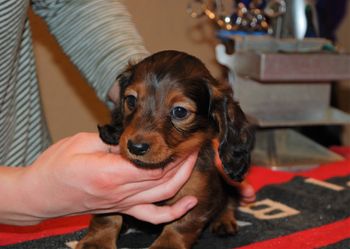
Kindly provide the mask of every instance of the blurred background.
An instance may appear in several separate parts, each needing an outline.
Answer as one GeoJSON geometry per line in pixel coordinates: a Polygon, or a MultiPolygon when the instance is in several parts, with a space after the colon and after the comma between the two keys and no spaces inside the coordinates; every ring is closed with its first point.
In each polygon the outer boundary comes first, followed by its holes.
{"type": "MultiPolygon", "coordinates": [[[[31,12],[31,17],[35,50],[37,55],[38,73],[45,112],[52,137],[54,141],[81,131],[96,131],[97,124],[107,123],[109,119],[109,110],[96,98],[94,93],[84,81],[78,71],[61,51],[54,38],[50,36],[44,22],[31,12]]],[[[219,42],[215,37],[215,31],[208,18],[198,19],[192,19],[186,11],[189,0],[123,0],[132,15],[136,26],[144,39],[146,47],[153,53],[161,50],[172,49],[184,51],[199,57],[206,65],[214,76],[219,79],[224,78],[222,67],[216,60],[215,51],[215,45],[219,42]]],[[[337,38],[337,45],[346,51],[350,53],[350,4],[347,5],[347,13],[336,32],[337,38]]],[[[336,87],[338,108],[350,114],[350,82],[340,82],[336,87]]],[[[350,145],[350,126],[345,126],[342,135],[342,141],[344,145],[350,145]]]]}

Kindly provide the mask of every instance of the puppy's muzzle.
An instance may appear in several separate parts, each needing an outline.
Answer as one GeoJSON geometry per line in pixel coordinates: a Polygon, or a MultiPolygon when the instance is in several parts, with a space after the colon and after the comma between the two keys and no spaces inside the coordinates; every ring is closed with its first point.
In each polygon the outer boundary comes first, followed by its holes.
{"type": "Polygon", "coordinates": [[[127,147],[130,153],[135,155],[140,156],[144,155],[149,151],[150,145],[146,143],[136,143],[131,140],[128,140],[127,145],[127,147]]]}

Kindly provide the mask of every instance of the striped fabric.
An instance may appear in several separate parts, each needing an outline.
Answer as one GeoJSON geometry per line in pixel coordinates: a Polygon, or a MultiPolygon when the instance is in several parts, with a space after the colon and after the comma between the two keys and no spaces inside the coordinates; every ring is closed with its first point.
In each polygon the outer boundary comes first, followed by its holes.
{"type": "Polygon", "coordinates": [[[137,32],[126,9],[118,0],[20,0],[0,0],[0,165],[13,166],[24,166],[32,163],[35,159],[50,143],[50,139],[41,104],[29,23],[28,18],[28,8],[32,7],[35,12],[44,19],[64,50],[86,78],[88,83],[95,89],[99,98],[109,105],[107,95],[108,91],[115,81],[116,76],[123,70],[129,60],[139,59],[148,54],[143,45],[142,39],[137,32]]]}

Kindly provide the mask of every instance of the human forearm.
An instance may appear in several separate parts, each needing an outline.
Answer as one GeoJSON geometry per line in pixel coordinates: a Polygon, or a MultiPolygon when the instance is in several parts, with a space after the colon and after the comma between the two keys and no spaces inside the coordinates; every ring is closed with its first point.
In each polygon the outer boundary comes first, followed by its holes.
{"type": "Polygon", "coordinates": [[[0,166],[0,195],[2,200],[0,203],[0,223],[3,224],[26,225],[30,225],[38,223],[42,220],[35,216],[36,211],[34,209],[31,205],[31,201],[28,202],[28,198],[35,193],[30,193],[31,191],[27,186],[27,180],[25,180],[28,171],[28,167],[18,167],[14,168],[12,167],[0,166]]]}
{"type": "Polygon", "coordinates": [[[2,199],[0,203],[0,223],[20,225],[29,225],[38,223],[43,220],[56,217],[89,213],[102,213],[117,212],[129,214],[143,220],[155,223],[168,222],[181,216],[196,204],[196,198],[188,196],[171,206],[157,206],[152,204],[172,197],[188,179],[196,161],[196,152],[187,158],[181,158],[164,169],[147,170],[137,168],[118,154],[118,148],[113,148],[110,154],[110,146],[104,144],[96,133],[82,133],[62,140],[53,145],[40,155],[38,159],[30,166],[21,168],[8,168],[4,166],[0,168],[0,195],[2,199]]]}
{"type": "Polygon", "coordinates": [[[96,91],[99,97],[104,101],[108,101],[107,94],[110,88],[114,83],[116,78],[125,68],[130,60],[137,59],[148,55],[148,51],[144,47],[142,38],[137,31],[127,10],[123,4],[118,1],[103,0],[99,1],[87,1],[83,0],[67,1],[44,0],[42,1],[33,1],[33,8],[36,13],[45,19],[51,32],[55,35],[60,45],[74,63],[86,78],[88,82],[96,91]]]}

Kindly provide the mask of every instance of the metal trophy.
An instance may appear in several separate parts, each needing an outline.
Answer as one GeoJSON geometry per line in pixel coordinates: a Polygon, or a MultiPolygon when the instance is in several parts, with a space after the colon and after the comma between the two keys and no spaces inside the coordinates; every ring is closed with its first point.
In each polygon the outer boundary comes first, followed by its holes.
{"type": "Polygon", "coordinates": [[[244,1],[232,0],[217,0],[213,1],[207,0],[192,0],[188,3],[187,12],[194,18],[198,18],[205,16],[216,23],[219,28],[227,31],[253,33],[271,34],[280,35],[282,27],[282,17],[286,12],[286,2],[283,0],[272,0],[268,1],[258,0],[253,0],[247,6],[244,1]]]}

